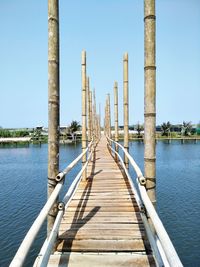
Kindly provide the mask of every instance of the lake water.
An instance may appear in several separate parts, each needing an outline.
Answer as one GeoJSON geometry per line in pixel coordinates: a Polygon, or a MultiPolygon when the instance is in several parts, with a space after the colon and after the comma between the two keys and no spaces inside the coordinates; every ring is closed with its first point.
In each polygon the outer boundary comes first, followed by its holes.
{"type": "MultiPolygon", "coordinates": [[[[200,266],[200,254],[199,252],[200,242],[200,141],[196,145],[191,142],[183,144],[177,141],[168,144],[162,141],[157,143],[157,208],[160,216],[184,265],[190,267],[196,267],[200,266]]],[[[45,202],[46,198],[47,166],[47,144],[40,146],[35,146],[15,148],[0,148],[0,237],[0,266],[4,267],[8,266],[27,231],[45,202]]],[[[78,143],[76,147],[73,145],[61,146],[60,151],[60,169],[62,169],[81,153],[81,147],[78,143]]],[[[27,267],[32,266],[35,257],[45,237],[46,229],[46,224],[40,231],[39,236],[31,250],[25,265],[27,267]]],[[[130,152],[134,157],[139,166],[143,169],[143,152],[144,148],[142,142],[130,142],[130,152]]],[[[74,169],[66,179],[66,187],[68,187],[80,166],[80,162],[76,169],[74,169]]],[[[131,169],[131,174],[135,175],[131,169]]]]}

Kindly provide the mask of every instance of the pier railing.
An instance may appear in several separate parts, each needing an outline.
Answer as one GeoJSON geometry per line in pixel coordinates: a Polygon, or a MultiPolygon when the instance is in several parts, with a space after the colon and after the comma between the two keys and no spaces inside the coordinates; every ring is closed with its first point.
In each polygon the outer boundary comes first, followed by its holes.
{"type": "Polygon", "coordinates": [[[49,212],[53,206],[55,204],[60,192],[64,185],[64,179],[65,175],[69,173],[74,167],[82,158],[89,151],[86,163],[82,167],[82,168],[75,178],[73,182],[64,197],[61,202],[58,203],[58,213],[53,227],[51,231],[49,236],[45,241],[39,255],[41,256],[39,262],[37,266],[47,266],[48,260],[51,253],[57,236],[58,230],[64,211],[65,206],[69,203],[70,200],[73,196],[77,187],[80,183],[81,177],[88,164],[91,159],[93,153],[95,142],[91,141],[86,149],[73,161],[61,172],[55,178],[58,183],[55,188],[51,195],[30,228],[21,244],[10,265],[10,267],[19,267],[23,266],[23,264],[26,258],[31,246],[36,238],[38,233],[41,228],[47,217],[49,212]]]}
{"type": "Polygon", "coordinates": [[[183,266],[175,249],[164,227],[162,222],[159,217],[151,201],[150,200],[145,187],[146,180],[141,171],[139,167],[131,156],[127,151],[120,143],[116,142],[108,137],[107,136],[108,144],[108,148],[117,156],[126,175],[129,181],[136,198],[137,203],[140,209],[141,216],[155,257],[158,264],[158,266],[182,267],[183,266]],[[120,148],[124,154],[125,154],[136,173],[137,177],[136,181],[138,190],[137,190],[125,165],[121,156],[116,150],[116,148],[120,148]],[[152,221],[149,224],[149,218],[152,221]],[[152,224],[153,228],[150,226],[152,224]],[[114,144],[114,146],[111,145],[114,144]]]}

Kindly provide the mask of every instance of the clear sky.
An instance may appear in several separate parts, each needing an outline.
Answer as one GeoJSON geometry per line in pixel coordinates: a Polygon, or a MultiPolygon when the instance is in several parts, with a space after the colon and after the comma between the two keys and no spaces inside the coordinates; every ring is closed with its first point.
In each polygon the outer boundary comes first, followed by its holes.
{"type": "MultiPolygon", "coordinates": [[[[144,71],[144,43],[143,0],[60,0],[60,77],[61,105],[61,125],[67,125],[73,120],[81,121],[81,52],[84,48],[87,52],[87,72],[90,77],[92,87],[96,89],[97,104],[101,103],[103,113],[106,94],[111,93],[111,105],[113,105],[113,82],[118,80],[119,88],[120,125],[123,123],[122,92],[123,67],[122,63],[124,51],[129,53],[129,59],[130,125],[139,121],[143,123],[144,71]]],[[[1,35],[0,50],[0,127],[33,127],[37,125],[47,126],[48,107],[47,102],[48,81],[47,56],[48,37],[47,26],[47,0],[0,0],[0,31],[1,35]]],[[[168,120],[172,123],[182,123],[183,119],[197,124],[200,120],[199,112],[200,108],[200,0],[156,0],[157,30],[156,36],[157,44],[157,125],[168,120]]]]}

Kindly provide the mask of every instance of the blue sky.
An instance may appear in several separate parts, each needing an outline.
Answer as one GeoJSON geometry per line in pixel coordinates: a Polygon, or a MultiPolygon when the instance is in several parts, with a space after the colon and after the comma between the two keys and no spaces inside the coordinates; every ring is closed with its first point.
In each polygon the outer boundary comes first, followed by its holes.
{"type": "MultiPolygon", "coordinates": [[[[60,0],[60,80],[61,102],[61,125],[67,125],[73,120],[81,121],[81,52],[84,48],[87,52],[87,71],[91,81],[91,87],[96,89],[97,104],[101,103],[103,113],[106,94],[111,93],[111,105],[113,105],[113,82],[118,80],[119,88],[120,125],[123,123],[122,92],[123,67],[122,62],[124,52],[129,52],[129,79],[130,125],[139,121],[143,123],[144,71],[144,47],[143,0],[76,0],[72,1],[60,0]]],[[[0,31],[1,35],[0,52],[1,71],[0,80],[0,127],[33,127],[37,125],[47,126],[48,107],[47,102],[47,79],[48,74],[47,63],[47,0],[0,0],[0,31]]],[[[157,53],[156,57],[157,71],[157,125],[168,120],[172,123],[180,123],[184,120],[196,123],[200,121],[199,109],[200,89],[200,1],[196,0],[156,0],[157,23],[156,27],[157,53]]]]}

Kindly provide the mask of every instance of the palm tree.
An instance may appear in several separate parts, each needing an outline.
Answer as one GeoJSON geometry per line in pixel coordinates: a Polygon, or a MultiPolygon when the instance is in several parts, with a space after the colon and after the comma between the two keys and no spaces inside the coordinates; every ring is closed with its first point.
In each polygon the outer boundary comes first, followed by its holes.
{"type": "Polygon", "coordinates": [[[163,123],[161,126],[162,134],[162,136],[169,136],[170,131],[171,127],[171,123],[168,121],[167,123],[163,123]]]}
{"type": "Polygon", "coordinates": [[[182,130],[181,128],[181,133],[183,136],[187,136],[191,135],[192,130],[192,126],[191,122],[187,122],[183,121],[182,130]]]}
{"type": "Polygon", "coordinates": [[[138,122],[137,126],[136,124],[137,137],[140,138],[141,137],[141,133],[144,129],[144,126],[142,125],[138,122]]]}
{"type": "Polygon", "coordinates": [[[69,128],[70,133],[72,137],[73,142],[75,139],[76,132],[80,129],[81,125],[77,121],[73,120],[70,125],[69,128]]]}

